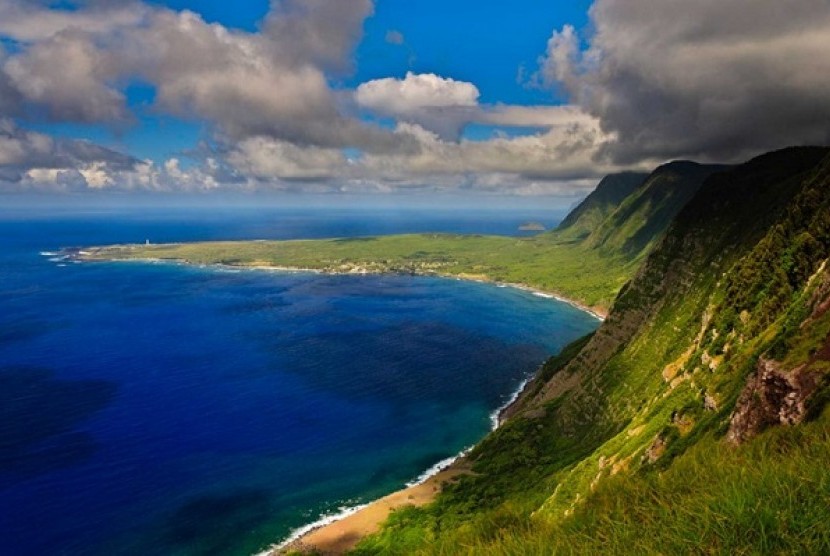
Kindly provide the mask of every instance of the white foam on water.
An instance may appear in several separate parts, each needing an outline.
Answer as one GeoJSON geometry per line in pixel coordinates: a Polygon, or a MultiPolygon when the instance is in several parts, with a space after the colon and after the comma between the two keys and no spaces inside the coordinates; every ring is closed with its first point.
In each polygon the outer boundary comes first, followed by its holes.
{"type": "Polygon", "coordinates": [[[280,549],[299,539],[312,531],[343,519],[350,516],[367,507],[370,504],[360,504],[352,506],[341,506],[334,512],[322,515],[317,520],[313,522],[293,530],[286,539],[272,546],[254,556],[267,556],[280,549]]]}
{"type": "Polygon", "coordinates": [[[522,381],[514,392],[513,391],[505,403],[495,410],[490,413],[491,429],[495,430],[501,425],[500,416],[503,411],[517,400],[530,380],[530,378],[527,378],[522,381]]]}
{"type": "Polygon", "coordinates": [[[457,454],[439,461],[426,470],[413,480],[406,483],[406,487],[410,487],[419,485],[425,482],[432,477],[451,466],[456,461],[460,458],[465,456],[474,448],[471,446],[465,448],[457,454]]]}

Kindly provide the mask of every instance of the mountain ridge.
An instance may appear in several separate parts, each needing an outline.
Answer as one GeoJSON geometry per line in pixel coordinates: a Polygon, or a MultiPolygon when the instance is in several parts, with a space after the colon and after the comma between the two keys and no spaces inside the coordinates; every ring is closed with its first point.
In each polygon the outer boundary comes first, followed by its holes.
{"type": "Polygon", "coordinates": [[[246,265],[307,265],[339,272],[424,272],[464,278],[535,284],[544,289],[560,288],[578,298],[600,300],[610,311],[600,328],[547,361],[503,415],[503,424],[464,457],[465,473],[445,488],[430,506],[396,510],[381,530],[354,547],[357,554],[488,553],[682,553],[696,548],[721,553],[773,552],[830,553],[830,477],[816,461],[830,460],[830,288],[830,147],[794,147],[768,153],[736,166],[701,165],[682,160],[659,167],[620,200],[587,203],[565,228],[525,239],[437,234],[297,242],[237,242],[168,246],[118,246],[93,250],[92,258],[170,258],[189,262],[246,265]],[[596,227],[586,235],[577,229],[590,220],[596,227]],[[715,484],[720,491],[710,496],[707,486],[715,484]]]}
{"type": "Polygon", "coordinates": [[[447,488],[430,508],[398,512],[382,532],[358,545],[357,553],[452,552],[465,548],[474,552],[677,553],[694,547],[719,552],[773,551],[817,553],[830,549],[826,501],[830,486],[820,464],[810,463],[816,453],[830,454],[830,416],[826,410],[830,367],[830,264],[830,148],[791,148],[762,155],[744,164],[713,172],[675,218],[629,282],[619,292],[601,328],[547,363],[506,414],[507,422],[475,448],[469,457],[474,474],[447,488]],[[682,500],[696,518],[680,520],[657,501],[682,500]],[[715,496],[687,490],[684,484],[700,484],[698,477],[725,488],[715,496]],[[746,513],[740,500],[764,501],[769,510],[746,513]],[[786,445],[790,460],[778,457],[786,445]]]}
{"type": "Polygon", "coordinates": [[[567,232],[576,239],[581,239],[585,237],[625,199],[632,191],[643,183],[649,174],[641,172],[622,172],[608,175],[601,179],[593,191],[568,213],[555,230],[560,233],[567,232]]]}

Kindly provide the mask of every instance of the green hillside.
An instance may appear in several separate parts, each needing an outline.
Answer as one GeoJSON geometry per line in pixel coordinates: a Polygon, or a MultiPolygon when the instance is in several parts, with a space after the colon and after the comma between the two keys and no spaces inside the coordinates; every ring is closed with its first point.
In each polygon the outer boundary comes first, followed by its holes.
{"type": "Polygon", "coordinates": [[[602,179],[594,190],[578,205],[573,209],[559,225],[556,230],[560,236],[578,239],[583,239],[601,224],[620,204],[626,197],[646,180],[648,173],[624,172],[609,175],[602,179]]]}
{"type": "Polygon", "coordinates": [[[631,277],[642,259],[661,236],[671,219],[702,184],[705,177],[719,168],[683,163],[663,166],[649,175],[624,174],[606,178],[598,195],[588,197],[557,230],[528,238],[496,236],[437,234],[403,235],[323,240],[213,242],[178,244],[115,246],[89,249],[85,259],[169,259],[201,264],[217,264],[311,269],[335,273],[385,273],[432,274],[521,284],[562,295],[604,314],[620,289],[631,277]],[[599,221],[597,232],[575,238],[574,231],[599,221]]]}
{"type": "Polygon", "coordinates": [[[830,553],[830,410],[825,408],[830,388],[830,148],[793,148],[766,154],[734,168],[675,161],[646,176],[631,174],[609,177],[553,231],[530,238],[430,234],[287,242],[232,242],[91,248],[81,256],[88,259],[161,258],[188,262],[315,269],[328,272],[394,272],[443,275],[522,283],[565,295],[610,313],[601,327],[544,364],[517,402],[504,413],[506,421],[467,456],[474,472],[445,488],[432,505],[396,511],[381,532],[361,541],[357,554],[676,554],[830,553]]]}
{"type": "Polygon", "coordinates": [[[830,553],[830,412],[824,406],[830,395],[830,265],[830,149],[800,148],[775,152],[712,175],[674,218],[668,230],[615,301],[606,321],[593,336],[577,342],[547,363],[510,412],[506,423],[477,446],[470,456],[474,474],[447,488],[430,507],[397,511],[380,534],[363,540],[357,554],[531,554],[830,553]]]}
{"type": "Polygon", "coordinates": [[[587,245],[604,253],[619,254],[634,258],[644,253],[668,226],[674,217],[689,201],[697,192],[707,177],[713,173],[727,168],[723,166],[703,165],[687,161],[677,161],[661,166],[646,178],[642,184],[625,197],[614,210],[595,227],[591,229],[586,240],[587,245]]]}

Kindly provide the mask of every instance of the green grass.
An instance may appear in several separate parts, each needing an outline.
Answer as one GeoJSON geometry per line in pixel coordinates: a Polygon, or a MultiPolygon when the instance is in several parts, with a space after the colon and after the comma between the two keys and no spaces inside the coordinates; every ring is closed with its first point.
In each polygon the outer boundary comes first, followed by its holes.
{"type": "Polygon", "coordinates": [[[826,413],[818,421],[793,429],[773,429],[737,449],[710,437],[701,440],[665,471],[636,474],[622,473],[599,483],[567,518],[556,520],[528,513],[521,503],[507,502],[492,510],[483,511],[459,526],[443,527],[429,510],[409,508],[395,513],[382,534],[365,540],[354,553],[361,554],[769,554],[827,554],[830,550],[830,476],[824,463],[830,460],[830,420],[826,413]]]}
{"type": "Polygon", "coordinates": [[[644,258],[659,241],[672,219],[699,189],[706,177],[723,168],[689,163],[676,163],[662,166],[649,175],[624,173],[610,176],[564,220],[560,229],[528,238],[497,236],[443,234],[419,234],[321,240],[216,242],[150,246],[117,246],[100,249],[90,258],[150,258],[175,259],[195,263],[300,268],[337,272],[433,274],[521,284],[564,296],[603,313],[608,310],[621,288],[632,276],[644,258]]]}
{"type": "Polygon", "coordinates": [[[810,404],[810,424],[769,430],[738,448],[722,441],[737,399],[760,356],[791,366],[807,362],[820,371],[830,366],[823,351],[830,328],[830,313],[808,322],[804,320],[830,295],[830,275],[824,270],[830,250],[830,159],[826,149],[804,148],[774,152],[700,182],[688,178],[691,189],[675,190],[677,172],[704,170],[669,164],[660,179],[650,178],[623,201],[592,234],[579,238],[562,231],[526,238],[429,234],[334,240],[275,242],[237,242],[102,248],[93,258],[171,258],[197,263],[299,267],[335,272],[392,272],[434,274],[520,283],[555,292],[601,309],[614,305],[607,321],[591,336],[577,341],[544,366],[519,403],[517,414],[478,445],[469,456],[474,473],[447,487],[430,506],[396,511],[382,530],[359,544],[357,554],[617,554],[675,554],[830,553],[830,416],[821,410],[830,399],[827,383],[810,404]]]}
{"type": "Polygon", "coordinates": [[[607,310],[620,287],[631,277],[637,262],[626,258],[610,256],[584,246],[560,240],[554,235],[546,234],[532,238],[517,238],[498,236],[435,234],[419,234],[323,240],[209,242],[161,245],[114,246],[97,251],[94,258],[116,259],[143,258],[175,259],[199,264],[260,265],[321,270],[331,272],[389,272],[446,275],[522,284],[560,294],[601,311],[607,310]]]}
{"type": "MultiPolygon", "coordinates": [[[[774,357],[787,366],[804,363],[824,346],[830,329],[830,313],[807,323],[805,319],[830,290],[830,275],[818,271],[827,258],[830,236],[826,210],[830,159],[814,167],[819,152],[796,150],[769,155],[708,182],[619,296],[607,321],[591,338],[580,340],[544,367],[518,415],[485,439],[472,454],[476,474],[445,490],[431,506],[399,513],[379,534],[363,540],[357,554],[676,554],[830,553],[830,472],[830,418],[826,409],[816,422],[770,430],[737,448],[722,440],[738,396],[759,357],[774,357]],[[813,240],[789,241],[804,236],[806,229],[813,240]],[[705,407],[704,397],[714,400],[715,407],[705,407]],[[735,291],[749,293],[745,302],[735,291]]],[[[827,387],[810,403],[812,419],[830,399],[827,387]]]]}

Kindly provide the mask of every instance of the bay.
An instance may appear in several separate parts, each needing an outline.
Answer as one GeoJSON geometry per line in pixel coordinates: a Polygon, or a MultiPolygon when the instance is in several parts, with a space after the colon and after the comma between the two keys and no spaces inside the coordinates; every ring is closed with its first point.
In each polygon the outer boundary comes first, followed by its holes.
{"type": "Polygon", "coordinates": [[[596,320],[568,305],[515,289],[438,278],[391,276],[334,276],[137,263],[66,263],[53,255],[62,247],[124,242],[327,237],[426,231],[515,234],[520,222],[545,219],[541,211],[428,211],[257,209],[235,207],[224,210],[111,209],[3,212],[0,220],[0,554],[250,554],[286,536],[293,529],[341,507],[365,502],[401,487],[435,463],[478,441],[489,430],[491,414],[547,356],[596,327],[596,320]]]}

